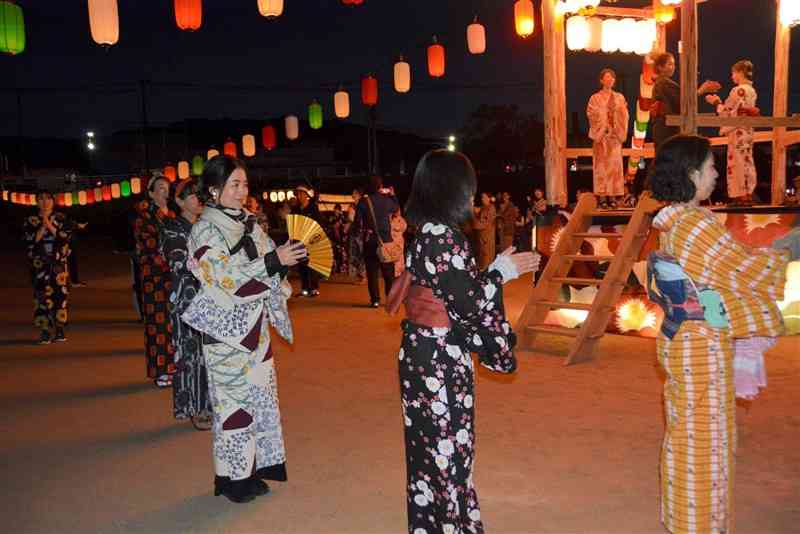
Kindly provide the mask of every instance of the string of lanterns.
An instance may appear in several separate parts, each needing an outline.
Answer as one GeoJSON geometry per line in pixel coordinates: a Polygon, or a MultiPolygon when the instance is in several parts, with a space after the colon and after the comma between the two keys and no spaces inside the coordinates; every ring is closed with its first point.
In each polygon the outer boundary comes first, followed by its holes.
{"type": "Polygon", "coordinates": [[[574,15],[567,19],[566,29],[567,47],[571,50],[585,50],[589,52],[597,52],[601,50],[607,54],[619,51],[627,54],[634,53],[642,56],[651,52],[657,38],[656,19],[635,20],[631,18],[617,19],[612,18],[604,19],[597,17],[585,17],[581,15],[574,15]]]}
{"type": "MultiPolygon", "coordinates": [[[[128,197],[140,194],[142,190],[142,181],[140,177],[135,176],[118,182],[109,183],[90,188],[68,192],[54,194],[56,205],[61,207],[84,206],[128,197]]],[[[2,201],[14,203],[12,204],[36,206],[36,195],[32,193],[26,193],[3,190],[1,195],[2,201]]]]}

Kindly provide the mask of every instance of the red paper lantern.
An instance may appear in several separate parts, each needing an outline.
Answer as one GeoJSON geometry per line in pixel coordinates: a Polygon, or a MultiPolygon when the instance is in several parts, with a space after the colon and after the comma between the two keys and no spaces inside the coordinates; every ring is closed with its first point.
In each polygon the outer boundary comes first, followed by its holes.
{"type": "Polygon", "coordinates": [[[365,106],[371,107],[376,105],[378,101],[378,82],[376,78],[370,74],[363,78],[361,86],[362,94],[362,101],[365,106]]]}
{"type": "Polygon", "coordinates": [[[195,31],[199,29],[202,23],[202,0],[175,0],[174,5],[175,17],[177,25],[181,30],[190,31],[195,31]]]}
{"type": "Polygon", "coordinates": [[[236,158],[237,156],[237,147],[235,143],[229,138],[224,144],[223,149],[223,153],[231,157],[236,158]]]}
{"type": "Polygon", "coordinates": [[[427,52],[428,64],[428,68],[430,76],[438,78],[444,76],[445,70],[445,50],[443,46],[438,43],[436,36],[433,37],[433,43],[428,48],[427,52]]]}
{"type": "Polygon", "coordinates": [[[64,205],[64,195],[62,194],[57,194],[55,197],[56,206],[61,207],[65,206],[64,205]]]}
{"type": "Polygon", "coordinates": [[[95,192],[93,188],[91,188],[87,190],[87,204],[91,205],[95,203],[95,192]]]}
{"type": "Polygon", "coordinates": [[[267,125],[262,128],[262,147],[269,151],[273,150],[276,146],[277,142],[277,138],[276,129],[271,125],[267,125]]]}
{"type": "Polygon", "coordinates": [[[111,201],[112,197],[111,190],[111,186],[109,185],[103,185],[102,188],[102,197],[103,201],[111,201]]]}
{"type": "Polygon", "coordinates": [[[348,6],[358,6],[363,4],[365,0],[341,0],[342,4],[348,6]]]}
{"type": "Polygon", "coordinates": [[[176,181],[177,177],[177,171],[175,167],[170,165],[164,167],[163,172],[164,175],[171,183],[176,181]]]}

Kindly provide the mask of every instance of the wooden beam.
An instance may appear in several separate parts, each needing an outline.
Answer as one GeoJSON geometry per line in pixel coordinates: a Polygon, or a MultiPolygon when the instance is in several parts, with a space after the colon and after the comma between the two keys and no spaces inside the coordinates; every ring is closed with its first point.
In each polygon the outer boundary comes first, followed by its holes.
{"type": "Polygon", "coordinates": [[[788,132],[783,135],[784,146],[787,147],[797,144],[800,144],[800,130],[795,130],[797,131],[788,132]]]}
{"type": "MultiPolygon", "coordinates": [[[[713,114],[697,114],[695,122],[698,127],[727,127],[736,126],[758,128],[767,128],[772,127],[777,128],[796,127],[800,127],[800,115],[795,114],[790,117],[786,117],[784,112],[784,116],[774,116],[776,117],[758,116],[752,117],[748,116],[730,117],[724,117],[713,114]]],[[[678,115],[668,115],[666,118],[666,124],[672,126],[682,125],[682,117],[678,115]]]]}
{"type": "Polygon", "coordinates": [[[697,0],[682,0],[680,17],[681,21],[681,39],[682,49],[680,57],[681,105],[681,132],[687,134],[697,134],[697,110],[698,106],[697,99],[698,75],[698,49],[697,0]]]}
{"type": "Polygon", "coordinates": [[[653,12],[652,8],[630,8],[603,6],[598,6],[595,11],[598,16],[613,17],[648,18],[653,18],[653,12]]]}
{"type": "MultiPolygon", "coordinates": [[[[776,11],[775,48],[774,52],[775,64],[773,102],[773,117],[785,117],[788,110],[788,81],[789,73],[790,29],[782,23],[780,19],[781,3],[794,0],[775,0],[776,11]]],[[[772,153],[772,175],[771,204],[782,204],[785,192],[786,170],[786,145],[785,141],[786,131],[785,127],[779,127],[774,130],[772,153]]]]}
{"type": "Polygon", "coordinates": [[[556,8],[557,0],[542,0],[542,29],[544,44],[544,111],[545,133],[545,166],[546,194],[549,205],[567,206],[567,179],[565,150],[567,143],[565,75],[565,50],[564,17],[558,14],[556,8]]]}

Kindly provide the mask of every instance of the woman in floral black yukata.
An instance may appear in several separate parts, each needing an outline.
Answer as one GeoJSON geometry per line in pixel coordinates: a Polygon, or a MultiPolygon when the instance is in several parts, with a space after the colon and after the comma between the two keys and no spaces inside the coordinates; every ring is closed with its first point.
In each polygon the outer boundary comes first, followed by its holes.
{"type": "Polygon", "coordinates": [[[471,352],[477,353],[480,363],[493,371],[510,374],[517,368],[513,350],[516,339],[505,316],[503,301],[503,284],[538,267],[539,257],[531,252],[515,254],[513,246],[504,251],[483,271],[479,271],[468,240],[460,227],[473,216],[472,202],[476,189],[475,171],[465,155],[437,149],[425,155],[417,167],[406,211],[409,223],[418,226],[417,236],[407,249],[405,273],[397,280],[387,307],[393,312],[403,302],[406,309],[399,360],[399,372],[406,445],[408,529],[410,534],[459,533],[483,533],[484,529],[473,479],[475,436],[474,411],[474,370],[471,352]]]}

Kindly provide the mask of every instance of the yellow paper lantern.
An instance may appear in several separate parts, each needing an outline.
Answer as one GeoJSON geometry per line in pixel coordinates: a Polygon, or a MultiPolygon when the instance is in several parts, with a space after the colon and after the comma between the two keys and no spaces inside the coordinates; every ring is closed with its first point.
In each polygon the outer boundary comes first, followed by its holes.
{"type": "Polygon", "coordinates": [[[96,187],[95,186],[94,191],[95,202],[101,202],[103,201],[102,188],[100,187],[96,187]]]}
{"type": "Polygon", "coordinates": [[[404,57],[401,55],[399,59],[394,66],[394,88],[399,93],[407,93],[410,91],[411,83],[411,71],[409,63],[405,61],[404,57]]]}
{"type": "Polygon", "coordinates": [[[119,199],[121,195],[121,191],[120,184],[115,182],[111,184],[111,194],[113,199],[119,199]]]}
{"type": "Polygon", "coordinates": [[[298,116],[290,115],[285,118],[285,134],[288,140],[295,140],[299,138],[299,121],[297,117],[298,116]]]}
{"type": "Polygon", "coordinates": [[[471,54],[483,54],[486,49],[486,38],[485,27],[477,21],[479,17],[475,16],[474,21],[467,28],[467,37],[468,49],[471,54]]]}
{"type": "Polygon", "coordinates": [[[87,194],[85,190],[82,190],[78,192],[79,205],[84,206],[87,204],[87,194]]]}
{"type": "Polygon", "coordinates": [[[608,53],[616,52],[619,48],[618,39],[619,41],[620,23],[619,19],[605,19],[602,23],[602,33],[601,48],[603,52],[608,53]]]}
{"type": "Polygon", "coordinates": [[[255,156],[256,152],[256,141],[254,135],[247,134],[242,137],[242,152],[245,157],[251,157],[255,156]]]}
{"type": "Polygon", "coordinates": [[[517,0],[514,5],[515,26],[516,32],[520,37],[526,38],[530,36],[534,33],[535,26],[533,1],[529,0],[517,0]]]}
{"type": "Polygon", "coordinates": [[[654,7],[653,11],[654,17],[658,23],[665,24],[670,22],[674,19],[675,15],[675,7],[668,5],[664,5],[663,0],[662,2],[654,3],[654,7]]]}
{"type": "Polygon", "coordinates": [[[589,31],[589,37],[585,49],[590,52],[596,52],[600,51],[602,47],[603,25],[603,20],[598,17],[591,17],[587,19],[587,23],[589,31]]]}
{"type": "Polygon", "coordinates": [[[69,207],[71,207],[73,203],[72,200],[72,195],[69,193],[65,193],[64,196],[64,206],[69,207]]]}
{"type": "Polygon", "coordinates": [[[190,175],[190,167],[188,161],[178,161],[177,172],[178,178],[182,180],[187,179],[190,175]]]}
{"type": "Polygon", "coordinates": [[[278,202],[278,196],[277,192],[274,191],[270,193],[269,196],[270,201],[274,203],[278,202]]]}
{"type": "Polygon", "coordinates": [[[2,194],[3,201],[8,201],[9,197],[9,192],[3,189],[2,194]]]}
{"type": "Polygon", "coordinates": [[[284,0],[258,0],[258,8],[261,15],[268,18],[274,18],[279,17],[283,13],[284,7],[284,0]]]}
{"type": "Polygon", "coordinates": [[[221,153],[216,149],[212,148],[207,151],[207,159],[209,159],[209,160],[214,157],[219,155],[221,153]]]}
{"type": "Polygon", "coordinates": [[[566,37],[567,45],[570,50],[582,50],[588,46],[590,38],[590,29],[589,24],[586,18],[576,14],[568,19],[566,25],[566,37]]]}
{"type": "Polygon", "coordinates": [[[285,199],[286,201],[286,193],[283,191],[279,191],[277,194],[278,201],[283,202],[285,199]]]}
{"type": "Polygon", "coordinates": [[[349,93],[342,88],[341,88],[334,94],[334,109],[336,117],[342,119],[348,118],[350,114],[350,104],[349,93]]]}
{"type": "Polygon", "coordinates": [[[119,22],[117,0],[88,0],[88,5],[91,35],[95,42],[103,46],[111,46],[117,43],[119,39],[119,22]]]}

